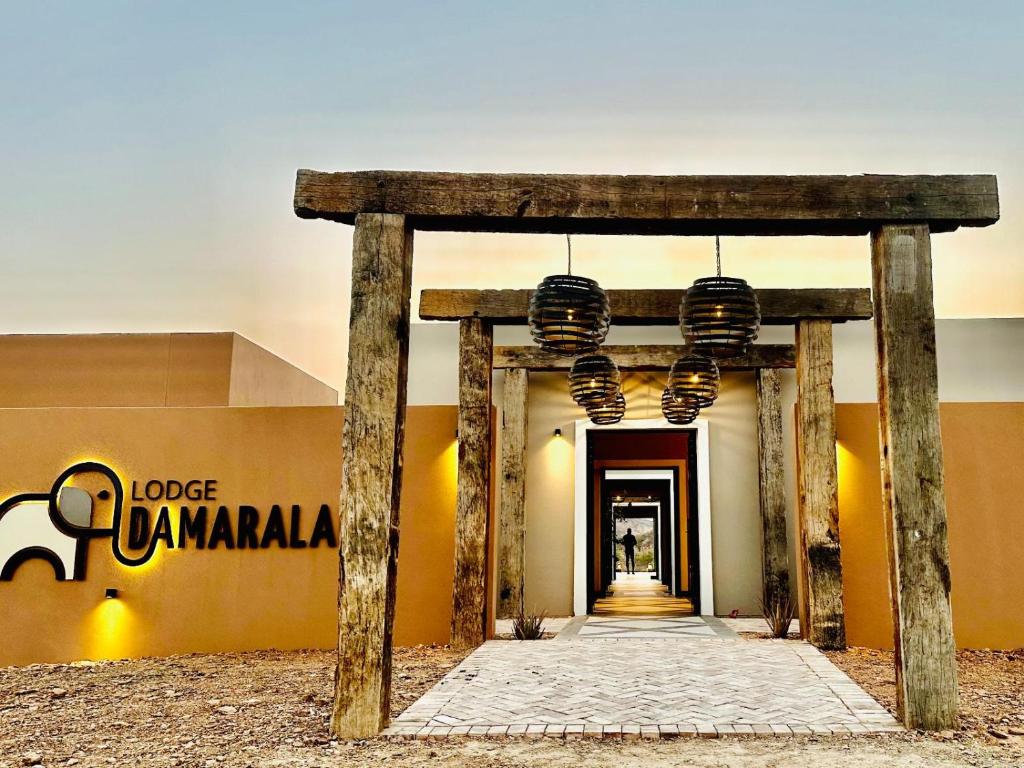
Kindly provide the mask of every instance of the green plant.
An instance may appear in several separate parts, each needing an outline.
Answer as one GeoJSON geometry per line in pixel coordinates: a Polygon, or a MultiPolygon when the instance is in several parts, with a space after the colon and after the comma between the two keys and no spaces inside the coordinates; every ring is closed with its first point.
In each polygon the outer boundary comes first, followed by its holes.
{"type": "Polygon", "coordinates": [[[783,639],[787,637],[794,615],[793,606],[788,592],[774,592],[772,598],[762,598],[760,602],[762,612],[773,637],[783,639]]]}
{"type": "Polygon", "coordinates": [[[536,640],[543,638],[543,622],[546,617],[545,612],[538,614],[527,613],[521,610],[518,615],[513,620],[512,628],[514,637],[519,640],[536,640]]]}

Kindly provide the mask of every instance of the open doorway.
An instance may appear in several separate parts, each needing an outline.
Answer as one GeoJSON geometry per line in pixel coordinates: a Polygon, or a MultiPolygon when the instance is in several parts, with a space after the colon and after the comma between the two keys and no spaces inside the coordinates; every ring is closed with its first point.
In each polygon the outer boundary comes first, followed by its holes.
{"type": "Polygon", "coordinates": [[[586,421],[576,423],[576,542],[574,560],[574,612],[615,615],[713,615],[707,423],[702,418],[683,428],[661,420],[633,420],[602,427],[586,421]],[[633,556],[627,567],[624,539],[628,534],[633,556]]]}

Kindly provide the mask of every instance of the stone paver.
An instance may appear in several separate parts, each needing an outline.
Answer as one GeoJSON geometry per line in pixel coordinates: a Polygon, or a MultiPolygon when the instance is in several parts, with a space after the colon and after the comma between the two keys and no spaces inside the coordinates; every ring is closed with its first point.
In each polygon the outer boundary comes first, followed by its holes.
{"type": "Polygon", "coordinates": [[[890,714],[812,646],[803,642],[732,639],[727,630],[691,631],[661,632],[650,623],[678,619],[615,620],[619,633],[608,638],[580,634],[569,641],[487,641],[400,716],[385,734],[405,738],[441,738],[454,736],[592,738],[631,739],[850,733],[902,730],[890,714]],[[632,632],[624,625],[639,620],[632,632]],[[646,637],[653,631],[659,639],[646,637]]]}

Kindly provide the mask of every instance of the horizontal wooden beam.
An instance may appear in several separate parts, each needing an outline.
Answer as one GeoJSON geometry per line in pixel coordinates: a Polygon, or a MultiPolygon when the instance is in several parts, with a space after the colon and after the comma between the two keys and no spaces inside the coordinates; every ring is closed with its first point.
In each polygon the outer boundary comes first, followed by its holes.
{"type": "Polygon", "coordinates": [[[454,173],[392,171],[324,172],[298,170],[293,207],[298,216],[350,223],[363,212],[405,214],[415,227],[422,230],[613,234],[840,235],[866,234],[886,223],[928,223],[932,232],[951,231],[960,226],[987,226],[998,220],[999,210],[996,176],[988,175],[729,176],[644,176],[454,173]]]}
{"type": "MultiPolygon", "coordinates": [[[[621,370],[645,371],[669,369],[675,360],[688,352],[689,348],[683,345],[606,345],[600,348],[600,353],[610,356],[621,370]]],[[[493,355],[493,367],[497,369],[526,369],[530,371],[568,371],[575,360],[545,351],[536,346],[496,346],[493,355]]],[[[719,367],[723,370],[747,370],[763,368],[794,368],[796,363],[795,347],[791,345],[756,344],[751,346],[747,354],[736,358],[717,360],[719,367]]]]}
{"type": "MultiPolygon", "coordinates": [[[[759,289],[757,293],[764,325],[794,324],[802,319],[826,319],[836,322],[871,319],[872,313],[870,289],[759,289]]],[[[460,289],[425,289],[420,294],[419,317],[425,320],[460,320],[467,317],[480,317],[498,325],[526,324],[532,289],[484,290],[460,289]]],[[[680,289],[607,290],[610,304],[612,325],[673,325],[679,323],[679,306],[684,291],[680,289]]]]}

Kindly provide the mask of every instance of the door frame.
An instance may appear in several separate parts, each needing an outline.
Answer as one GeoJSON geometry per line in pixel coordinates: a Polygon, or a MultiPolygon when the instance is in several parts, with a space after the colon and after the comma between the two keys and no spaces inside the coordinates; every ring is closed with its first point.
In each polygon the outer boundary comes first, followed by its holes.
{"type": "Polygon", "coordinates": [[[595,425],[588,418],[575,421],[574,472],[574,541],[573,564],[573,603],[574,615],[587,615],[588,545],[587,527],[589,500],[587,477],[587,451],[588,433],[593,430],[612,430],[616,429],[666,431],[690,431],[696,438],[697,521],[698,528],[700,615],[714,616],[714,606],[709,447],[709,424],[706,418],[700,417],[687,426],[674,425],[663,419],[625,419],[612,425],[595,425]]]}

